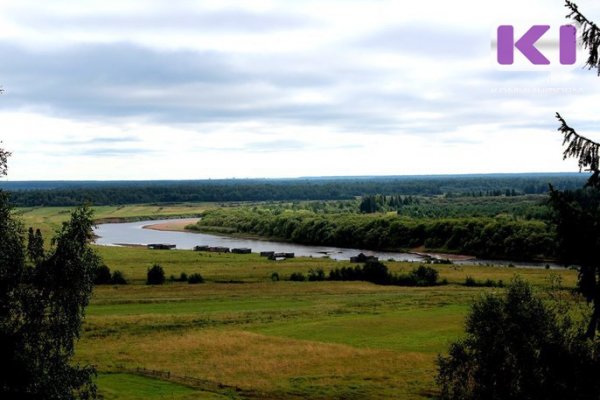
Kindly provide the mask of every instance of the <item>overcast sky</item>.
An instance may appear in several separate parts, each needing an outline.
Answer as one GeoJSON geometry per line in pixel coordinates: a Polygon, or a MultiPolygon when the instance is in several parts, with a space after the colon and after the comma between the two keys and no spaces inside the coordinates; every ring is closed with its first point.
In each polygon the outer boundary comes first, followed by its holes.
{"type": "MultiPolygon", "coordinates": [[[[445,1],[324,0],[164,1],[0,1],[0,83],[6,92],[0,97],[0,140],[12,154],[8,180],[85,179],[170,179],[472,173],[509,172],[577,171],[576,162],[561,160],[561,139],[553,113],[558,111],[583,134],[600,140],[600,118],[597,108],[600,92],[600,77],[582,68],[582,58],[577,66],[528,71],[502,70],[496,66],[491,42],[498,24],[549,24],[556,33],[566,13],[562,0],[445,1]]],[[[600,20],[600,5],[597,1],[579,0],[580,9],[593,20],[600,20]]]]}

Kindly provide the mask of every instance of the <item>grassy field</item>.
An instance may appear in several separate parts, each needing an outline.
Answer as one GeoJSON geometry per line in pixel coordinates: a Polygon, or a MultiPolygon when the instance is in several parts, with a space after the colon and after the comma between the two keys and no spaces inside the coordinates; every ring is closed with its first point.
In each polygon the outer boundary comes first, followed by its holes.
{"type": "MultiPolygon", "coordinates": [[[[574,288],[577,272],[568,270],[520,269],[505,267],[439,265],[440,277],[449,281],[448,285],[429,288],[382,286],[361,282],[291,282],[286,279],[293,272],[307,272],[312,268],[332,269],[349,263],[325,259],[300,258],[276,262],[253,255],[207,254],[184,250],[158,251],[139,248],[95,247],[109,267],[123,271],[131,284],[124,286],[102,286],[95,289],[76,354],[77,362],[95,364],[100,372],[98,383],[101,393],[108,399],[425,399],[435,396],[435,358],[446,351],[448,344],[463,334],[464,317],[473,301],[488,292],[500,292],[504,289],[465,287],[465,277],[510,281],[517,274],[534,285],[539,294],[550,288],[551,275],[560,278],[565,288],[574,288]],[[198,272],[204,276],[206,284],[170,283],[160,286],[144,285],[146,270],[154,263],[161,263],[167,276],[198,272]],[[133,373],[138,368],[168,371],[171,377],[158,379],[133,373]],[[177,377],[191,377],[199,380],[192,384],[177,377]],[[276,271],[283,280],[274,282],[270,277],[276,271]]],[[[27,225],[54,224],[66,214],[56,210],[37,209],[21,213],[27,225]]],[[[119,208],[113,212],[130,217],[149,212],[150,208],[141,207],[136,210],[119,208]]],[[[395,272],[407,271],[419,264],[388,262],[388,267],[395,272]]],[[[114,216],[108,208],[101,215],[106,218],[114,216]]],[[[192,214],[206,206],[188,207],[192,214]]],[[[167,212],[181,213],[181,209],[174,207],[167,212]]]]}
{"type": "MultiPolygon", "coordinates": [[[[150,219],[192,216],[197,216],[208,209],[216,207],[216,204],[210,203],[199,203],[187,204],[166,205],[139,205],[117,206],[102,206],[92,207],[94,211],[94,218],[100,222],[105,221],[130,221],[142,219],[150,219]]],[[[26,227],[32,226],[41,230],[45,237],[49,239],[57,229],[59,229],[62,223],[68,220],[73,207],[30,207],[26,208],[17,208],[14,214],[20,216],[26,227]]]]}
{"type": "MultiPolygon", "coordinates": [[[[105,247],[97,249],[110,267],[122,269],[133,285],[97,287],[88,315],[77,354],[79,360],[97,365],[100,371],[114,371],[139,367],[169,371],[175,374],[191,376],[237,388],[234,397],[264,399],[296,398],[327,399],[428,399],[436,392],[433,379],[437,354],[445,352],[449,343],[462,335],[464,319],[471,303],[485,292],[498,292],[503,289],[465,287],[465,277],[509,281],[517,275],[530,282],[542,293],[550,286],[550,275],[560,277],[565,287],[574,288],[576,273],[568,270],[520,269],[501,267],[439,265],[440,277],[449,281],[449,285],[430,288],[383,286],[360,282],[271,282],[270,275],[276,271],[284,280],[294,271],[307,272],[312,268],[328,269],[348,264],[325,259],[295,259],[275,263],[255,255],[205,254],[189,251],[155,251],[137,248],[118,248],[105,247]],[[158,287],[143,285],[147,268],[156,261],[163,266],[167,275],[198,272],[206,278],[206,284],[169,283],[158,287]]],[[[391,271],[406,271],[417,266],[410,263],[388,262],[391,271]]]]}

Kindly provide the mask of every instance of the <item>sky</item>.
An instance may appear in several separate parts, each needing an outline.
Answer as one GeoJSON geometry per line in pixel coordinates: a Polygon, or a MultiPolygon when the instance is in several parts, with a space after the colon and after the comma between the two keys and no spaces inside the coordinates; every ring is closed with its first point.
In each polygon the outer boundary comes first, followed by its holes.
{"type": "MultiPolygon", "coordinates": [[[[7,180],[114,180],[437,174],[578,171],[575,160],[562,161],[562,141],[554,115],[558,111],[583,135],[600,141],[600,118],[596,108],[600,91],[600,77],[584,68],[581,53],[575,66],[560,66],[523,68],[500,68],[495,60],[494,37],[498,25],[511,24],[520,28],[545,23],[555,32],[568,21],[562,0],[447,1],[327,0],[164,1],[150,0],[55,1],[0,0],[0,84],[5,91],[0,97],[0,139],[4,148],[12,152],[7,180]]],[[[592,20],[600,20],[600,4],[592,0],[578,0],[580,10],[592,20]]],[[[556,47],[551,34],[540,42],[540,50],[556,47]]]]}

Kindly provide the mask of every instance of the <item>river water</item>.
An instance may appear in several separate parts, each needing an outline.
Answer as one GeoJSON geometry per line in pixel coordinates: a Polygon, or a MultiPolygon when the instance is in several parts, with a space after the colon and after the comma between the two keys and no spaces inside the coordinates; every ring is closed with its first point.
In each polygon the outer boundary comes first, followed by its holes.
{"type": "MultiPolygon", "coordinates": [[[[411,261],[417,262],[427,260],[424,256],[418,254],[397,252],[372,251],[364,249],[331,247],[327,246],[305,245],[267,240],[241,238],[201,233],[189,232],[162,231],[151,229],[144,229],[145,226],[171,222],[174,220],[150,220],[128,223],[115,223],[99,224],[93,231],[98,237],[94,242],[99,245],[117,246],[122,245],[145,245],[153,243],[174,244],[177,249],[192,249],[198,245],[205,245],[213,247],[219,246],[233,248],[250,248],[255,253],[266,251],[293,253],[297,256],[310,257],[327,257],[338,260],[349,260],[351,256],[355,256],[362,252],[367,255],[377,256],[382,260],[411,261]]],[[[453,261],[457,264],[480,264],[513,265],[521,267],[544,267],[547,263],[521,262],[494,260],[469,259],[453,261]]],[[[550,264],[551,268],[558,268],[558,265],[550,264]]],[[[190,219],[188,222],[192,223],[198,219],[190,219]]]]}

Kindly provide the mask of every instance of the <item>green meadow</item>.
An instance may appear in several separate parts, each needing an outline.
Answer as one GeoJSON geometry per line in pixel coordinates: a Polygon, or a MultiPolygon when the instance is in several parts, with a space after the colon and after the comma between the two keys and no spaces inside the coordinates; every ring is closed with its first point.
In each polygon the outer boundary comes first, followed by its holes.
{"type": "MultiPolygon", "coordinates": [[[[575,286],[576,272],[571,270],[519,269],[507,267],[435,265],[447,285],[425,288],[376,285],[364,282],[292,282],[287,279],[291,273],[323,268],[326,272],[350,263],[322,258],[299,258],[272,262],[256,255],[212,254],[181,250],[160,251],[137,248],[96,246],[96,250],[111,269],[123,271],[130,284],[121,286],[99,286],[95,288],[76,353],[76,362],[95,365],[99,373],[97,380],[100,392],[108,399],[427,399],[435,396],[435,362],[437,355],[446,351],[450,343],[462,336],[465,317],[473,301],[486,293],[503,291],[498,288],[468,287],[463,284],[468,275],[482,282],[490,278],[508,283],[517,275],[532,283],[538,293],[546,293],[557,279],[561,281],[565,296],[575,286]],[[168,281],[162,286],[145,285],[146,270],[154,263],[161,263],[167,277],[200,272],[207,282],[195,285],[168,281]],[[154,376],[140,372],[140,368],[168,372],[169,376],[154,376]],[[278,272],[281,280],[272,281],[271,274],[278,272]]],[[[99,208],[96,217],[103,218],[195,214],[212,205],[162,207],[148,206],[99,208]]],[[[67,216],[66,209],[18,209],[26,226],[40,226],[49,233],[67,216]]],[[[406,272],[419,265],[405,262],[385,262],[392,272],[406,272]]]]}

